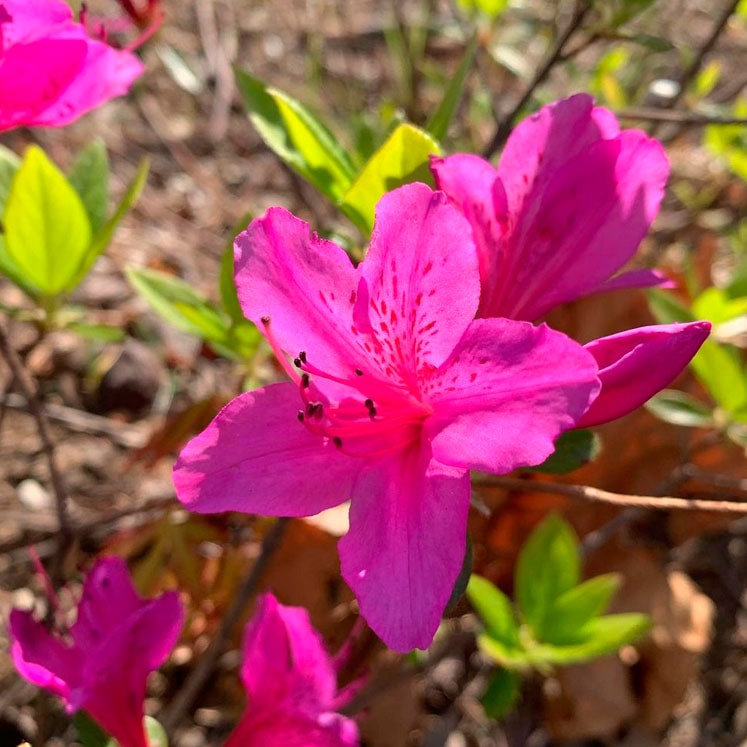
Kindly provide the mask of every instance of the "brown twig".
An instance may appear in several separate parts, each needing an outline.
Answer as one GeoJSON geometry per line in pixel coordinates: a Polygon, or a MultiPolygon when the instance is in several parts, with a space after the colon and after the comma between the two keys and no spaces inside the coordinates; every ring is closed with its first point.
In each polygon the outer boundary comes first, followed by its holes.
{"type": "Polygon", "coordinates": [[[747,117],[732,117],[714,116],[678,110],[667,110],[647,108],[640,108],[617,112],[617,118],[622,119],[646,121],[660,123],[672,123],[687,126],[730,125],[747,125],[747,117]]]}
{"type": "Polygon", "coordinates": [[[183,717],[192,705],[212,673],[223,651],[225,644],[242,614],[249,600],[257,590],[261,578],[275,552],[279,546],[289,521],[287,518],[278,518],[263,540],[259,556],[241,585],[235,592],[233,599],[208,647],[186,680],[183,686],[160,716],[160,720],[167,732],[172,733],[183,717]]]}
{"type": "Polygon", "coordinates": [[[65,559],[74,541],[74,533],[69,513],[67,492],[62,474],[59,468],[46,414],[34,382],[9,341],[5,324],[0,321],[0,350],[7,363],[13,378],[22,392],[28,403],[29,410],[36,423],[38,433],[48,466],[50,482],[55,499],[59,536],[55,566],[50,574],[54,582],[60,581],[65,559]]]}
{"type": "MultiPolygon", "coordinates": [[[[739,4],[740,0],[729,0],[715,24],[710,34],[704,43],[698,50],[691,62],[683,71],[678,80],[678,89],[674,96],[667,103],[669,108],[674,108],[684,95],[687,89],[699,71],[705,58],[712,49],[739,4]]],[[[651,133],[655,135],[661,126],[656,126],[651,133]]]]}
{"type": "Polygon", "coordinates": [[[501,476],[487,476],[479,481],[488,485],[527,492],[541,492],[560,495],[629,508],[642,508],[662,510],[678,510],[701,511],[720,513],[747,514],[747,502],[700,499],[688,499],[669,496],[647,496],[619,494],[588,486],[554,483],[501,476]]]}
{"type": "Polygon", "coordinates": [[[489,158],[503,145],[511,131],[515,120],[519,113],[529,101],[537,87],[543,82],[552,69],[561,59],[564,48],[568,41],[580,27],[592,6],[591,0],[578,0],[573,15],[565,31],[558,37],[544,61],[539,67],[524,93],[508,114],[503,117],[489,143],[483,151],[483,157],[489,158]]]}

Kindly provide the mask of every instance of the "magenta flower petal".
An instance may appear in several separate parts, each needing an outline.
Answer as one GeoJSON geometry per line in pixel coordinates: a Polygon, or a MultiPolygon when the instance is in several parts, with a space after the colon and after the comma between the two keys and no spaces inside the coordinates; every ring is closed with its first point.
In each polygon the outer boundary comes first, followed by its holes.
{"type": "Polygon", "coordinates": [[[51,635],[48,629],[34,618],[30,612],[13,609],[9,619],[9,630],[12,641],[11,654],[16,669],[26,680],[66,700],[70,697],[71,687],[77,687],[81,679],[82,661],[73,649],[67,647],[59,640],[51,635]]]}
{"type": "Polygon", "coordinates": [[[62,0],[4,0],[0,6],[0,131],[19,126],[59,126],[72,122],[83,114],[113,98],[127,92],[134,81],[143,71],[142,63],[132,53],[114,49],[99,40],[90,39],[83,25],[74,21],[70,7],[62,0]]]}
{"type": "Polygon", "coordinates": [[[480,256],[482,292],[479,316],[534,320],[556,306],[581,296],[613,288],[652,285],[650,273],[637,273],[607,280],[629,261],[657,213],[670,167],[659,143],[638,131],[620,131],[612,113],[592,105],[590,97],[581,95],[547,106],[524,121],[513,131],[491,180],[489,163],[460,154],[432,162],[436,181],[470,222],[480,256]]]}
{"type": "Polygon", "coordinates": [[[294,383],[276,385],[236,398],[181,454],[174,471],[177,494],[188,507],[201,511],[239,510],[277,515],[307,515],[351,498],[351,532],[340,544],[343,574],[358,596],[362,613],[389,645],[400,650],[428,646],[463,560],[469,497],[468,466],[509,470],[521,463],[543,461],[560,431],[573,426],[598,387],[594,357],[566,338],[521,322],[473,322],[480,291],[477,255],[467,221],[443,194],[413,183],[384,196],[377,207],[373,237],[366,259],[355,269],[339,247],[312,236],[307,225],[277,207],[252,224],[236,240],[236,281],[244,313],[258,323],[294,383]],[[523,442],[517,445],[497,431],[522,425],[523,442]],[[552,362],[554,381],[549,380],[546,355],[563,358],[552,362]],[[480,435],[468,441],[465,428],[480,435]]]}
{"type": "Polygon", "coordinates": [[[177,641],[183,622],[183,610],[177,594],[169,592],[154,600],[142,599],[135,592],[123,559],[111,557],[99,561],[86,581],[78,609],[78,619],[70,630],[70,643],[63,642],[59,636],[32,619],[31,614],[15,610],[11,614],[10,627],[13,660],[20,674],[32,683],[49,690],[63,699],[68,713],[84,710],[124,747],[148,747],[143,728],[145,688],[148,674],[162,664],[177,641]]]}
{"type": "Polygon", "coordinates": [[[177,495],[188,509],[199,512],[239,511],[282,516],[308,516],[349,499],[361,463],[343,456],[332,442],[309,431],[298,419],[299,408],[304,408],[298,389],[293,384],[281,383],[240,395],[223,408],[209,426],[183,449],[174,467],[173,477],[177,495]]]}
{"type": "Polygon", "coordinates": [[[311,233],[308,225],[282,208],[270,208],[264,218],[253,221],[246,230],[238,235],[235,242],[236,286],[244,314],[264,332],[271,334],[277,345],[292,357],[305,350],[317,364],[334,371],[350,369],[349,360],[356,357],[357,346],[351,338],[352,310],[358,281],[356,272],[349,258],[342,248],[311,233]],[[269,330],[262,322],[263,318],[270,318],[269,330]]]}
{"type": "Polygon", "coordinates": [[[598,291],[603,292],[633,288],[648,288],[652,287],[667,288],[675,287],[675,283],[662,273],[656,270],[642,268],[635,270],[627,271],[615,276],[599,286],[598,291]]]}
{"type": "Polygon", "coordinates": [[[424,367],[437,367],[447,358],[474,317],[480,292],[476,252],[468,240],[469,225],[451,206],[443,193],[433,191],[425,185],[416,183],[383,195],[376,208],[376,218],[369,251],[360,268],[361,286],[365,287],[365,296],[359,292],[355,319],[361,332],[369,332],[382,345],[373,352],[382,373],[390,366],[406,382],[424,367]],[[390,350],[383,341],[390,338],[397,340],[396,350],[390,350]]]}
{"type": "Polygon", "coordinates": [[[245,630],[241,674],[248,696],[248,706],[239,724],[226,743],[226,747],[284,747],[288,745],[302,747],[355,747],[359,744],[356,723],[332,711],[337,692],[336,675],[331,658],[324,648],[321,638],[311,624],[308,613],[305,609],[280,605],[272,594],[264,594],[259,600],[257,611],[245,630]]]}
{"type": "Polygon", "coordinates": [[[473,323],[450,359],[432,379],[432,399],[436,412],[428,424],[434,457],[445,464],[494,473],[505,474],[519,467],[539,464],[553,452],[555,439],[564,431],[573,427],[598,392],[597,367],[592,356],[574,341],[544,325],[535,327],[529,323],[502,319],[482,319],[473,323]]]}
{"type": "Polygon", "coordinates": [[[640,406],[658,391],[668,385],[684,369],[708,336],[711,326],[709,322],[699,321],[685,324],[657,325],[639,328],[592,341],[585,346],[597,361],[602,388],[600,394],[580,420],[578,427],[588,427],[604,423],[624,415],[640,406]]]}
{"type": "Polygon", "coordinates": [[[446,466],[432,459],[429,448],[412,447],[363,472],[356,486],[350,512],[350,531],[339,542],[342,575],[357,596],[362,614],[373,630],[394,650],[404,652],[430,645],[464,560],[470,489],[469,475],[465,470],[446,466]]]}

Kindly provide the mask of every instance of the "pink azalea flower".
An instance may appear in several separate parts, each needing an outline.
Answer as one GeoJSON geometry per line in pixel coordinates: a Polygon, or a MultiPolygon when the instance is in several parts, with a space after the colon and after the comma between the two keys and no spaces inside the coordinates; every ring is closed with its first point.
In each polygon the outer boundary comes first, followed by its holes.
{"type": "Polygon", "coordinates": [[[89,38],[84,26],[73,19],[72,11],[64,0],[1,0],[0,5],[0,131],[20,126],[59,126],[67,124],[111,99],[126,93],[133,82],[143,71],[143,65],[133,53],[113,49],[105,43],[89,38]]]}
{"type": "Polygon", "coordinates": [[[236,238],[236,285],[244,313],[264,332],[292,380],[239,395],[218,414],[213,422],[184,448],[175,466],[174,479],[178,497],[191,510],[201,512],[236,511],[283,516],[308,516],[351,499],[350,532],[339,542],[343,577],[357,595],[363,617],[391,648],[402,651],[429,646],[464,560],[470,493],[469,469],[501,474],[545,460],[560,433],[573,427],[598,390],[594,356],[561,333],[525,322],[502,319],[474,319],[480,292],[477,256],[466,221],[443,194],[413,183],[385,195],[377,206],[375,227],[366,259],[356,269],[340,246],[311,234],[307,225],[281,208],[272,208],[236,238]]]}
{"type": "MultiPolygon", "coordinates": [[[[670,169],[661,144],[638,130],[621,130],[612,112],[594,105],[590,96],[579,94],[544,107],[518,125],[508,140],[497,168],[476,155],[462,154],[432,159],[431,165],[437,184],[468,219],[478,251],[482,292],[478,316],[534,320],[561,304],[600,291],[667,284],[666,279],[655,271],[637,270],[615,274],[632,258],[658,211],[670,169]]],[[[639,327],[586,345],[599,364],[602,390],[579,425],[586,426],[602,423],[632,411],[673,380],[682,371],[708,335],[711,326],[707,322],[639,327]]]]}
{"type": "Polygon", "coordinates": [[[248,696],[248,706],[239,724],[226,743],[226,747],[357,747],[359,743],[357,726],[354,721],[334,712],[347,701],[345,694],[337,692],[336,675],[332,660],[324,648],[321,638],[311,624],[306,609],[281,605],[271,593],[260,598],[256,614],[245,630],[241,674],[248,696]]]}
{"type": "Polygon", "coordinates": [[[76,619],[67,636],[53,633],[26,611],[13,610],[10,616],[9,629],[12,640],[11,655],[18,672],[30,682],[62,698],[69,713],[84,710],[123,747],[148,747],[143,725],[143,710],[147,675],[162,664],[177,641],[183,622],[183,610],[176,592],[168,592],[155,599],[141,599],[134,588],[125,563],[121,558],[109,557],[96,562],[85,581],[76,619]]]}

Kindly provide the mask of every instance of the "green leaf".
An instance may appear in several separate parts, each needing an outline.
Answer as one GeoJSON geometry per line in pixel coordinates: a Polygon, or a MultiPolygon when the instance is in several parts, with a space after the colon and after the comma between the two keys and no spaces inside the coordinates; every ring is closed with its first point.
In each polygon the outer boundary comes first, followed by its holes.
{"type": "Polygon", "coordinates": [[[72,721],[76,731],[78,740],[83,747],[107,747],[110,741],[110,739],[106,732],[84,711],[78,711],[74,716],[72,721]]]}
{"type": "Polygon", "coordinates": [[[548,643],[559,645],[578,642],[580,632],[587,623],[607,609],[621,582],[619,574],[610,573],[592,578],[574,587],[556,599],[548,616],[544,627],[542,641],[548,643]]]}
{"type": "Polygon", "coordinates": [[[154,718],[150,716],[146,716],[144,720],[145,729],[149,747],[168,747],[168,740],[166,732],[163,726],[154,718]]]}
{"type": "Polygon", "coordinates": [[[459,602],[465,593],[470,577],[472,570],[473,557],[471,537],[467,536],[464,560],[450,597],[445,609],[447,613],[459,602]]]}
{"type": "Polygon", "coordinates": [[[487,19],[493,21],[499,17],[509,5],[509,0],[457,0],[457,3],[463,12],[472,14],[476,11],[487,19]]]}
{"type": "Polygon", "coordinates": [[[3,219],[5,231],[5,248],[10,259],[28,283],[37,288],[44,296],[52,297],[67,289],[77,267],[91,240],[91,226],[84,206],[79,196],[59,169],[51,162],[40,148],[32,145],[27,150],[23,161],[13,179],[3,219]]]}
{"type": "Polygon", "coordinates": [[[709,287],[699,294],[694,300],[692,306],[692,313],[695,318],[711,321],[715,325],[725,322],[747,313],[747,297],[734,297],[725,289],[714,287],[709,287]]]}
{"type": "Polygon", "coordinates": [[[184,281],[171,275],[148,269],[129,267],[125,273],[135,289],[162,317],[181,330],[222,347],[226,344],[229,332],[229,322],[226,316],[213,304],[184,281]]]}
{"type": "Polygon", "coordinates": [[[102,140],[95,140],[83,149],[76,158],[71,169],[68,179],[80,197],[85,207],[93,231],[98,232],[105,222],[108,206],[109,182],[109,162],[106,148],[102,140]]]}
{"type": "Polygon", "coordinates": [[[222,306],[234,322],[241,323],[246,322],[237,294],[234,278],[234,237],[239,233],[245,230],[253,217],[251,213],[246,213],[236,224],[232,232],[233,236],[226,245],[221,260],[219,275],[219,292],[222,306]]]}
{"type": "Polygon", "coordinates": [[[541,464],[530,469],[536,471],[554,474],[566,474],[583,466],[598,456],[601,448],[600,438],[593,432],[585,428],[564,432],[555,443],[555,451],[541,464]]]}
{"type": "Polygon", "coordinates": [[[3,214],[13,178],[21,163],[21,161],[15,153],[1,145],[0,147],[0,217],[3,214]]]}
{"type": "Polygon", "coordinates": [[[446,89],[442,100],[438,108],[434,113],[427,126],[427,130],[438,143],[446,137],[451,122],[456,112],[462,96],[467,77],[472,67],[477,48],[477,38],[473,36],[467,47],[457,70],[446,89]]]}
{"type": "Polygon", "coordinates": [[[125,336],[125,332],[121,328],[111,325],[85,323],[76,321],[65,325],[66,328],[78,334],[82,337],[96,341],[105,342],[117,342],[123,340],[125,336]]]}
{"type": "Polygon", "coordinates": [[[407,183],[418,181],[433,184],[429,168],[429,155],[441,153],[437,143],[429,134],[410,124],[400,124],[369,160],[341,201],[340,206],[343,211],[358,227],[366,235],[370,234],[373,225],[375,205],[383,194],[407,183]]]}
{"type": "Polygon", "coordinates": [[[549,613],[558,598],[578,584],[580,576],[580,562],[577,546],[577,537],[569,524],[557,514],[550,514],[532,533],[522,548],[518,559],[515,578],[516,598],[521,614],[538,639],[543,639],[549,613]]]}
{"type": "Polygon", "coordinates": [[[244,71],[236,69],[236,79],[251,120],[264,142],[274,153],[333,201],[337,202],[347,190],[354,176],[354,170],[350,158],[334,135],[300,103],[286,94],[261,82],[244,71]]]}
{"type": "Polygon", "coordinates": [[[657,0],[619,0],[616,4],[618,7],[610,22],[611,28],[616,28],[630,21],[645,11],[650,6],[657,0]]]}
{"type": "Polygon", "coordinates": [[[651,619],[646,615],[634,613],[609,615],[593,619],[583,627],[579,635],[579,641],[568,645],[541,644],[532,649],[531,656],[533,663],[538,664],[565,665],[587,661],[615,652],[624,646],[632,643],[644,636],[651,629],[651,619]]]}
{"type": "Polygon", "coordinates": [[[515,706],[520,694],[520,674],[506,669],[497,669],[491,676],[486,690],[481,699],[481,703],[486,715],[491,719],[498,720],[504,717],[515,706]]]}
{"type": "Polygon", "coordinates": [[[648,291],[647,297],[650,309],[657,322],[664,324],[695,321],[695,318],[691,311],[671,293],[656,289],[648,291]]]}
{"type": "Polygon", "coordinates": [[[690,427],[710,427],[714,425],[713,413],[705,404],[691,395],[681,391],[669,389],[665,389],[653,396],[645,405],[646,409],[663,421],[676,425],[690,427]]]}
{"type": "Polygon", "coordinates": [[[719,406],[729,413],[735,413],[747,407],[747,381],[739,352],[736,348],[729,345],[720,344],[708,338],[703,344],[690,364],[696,376],[707,389],[719,406]]]}
{"type": "Polygon", "coordinates": [[[638,44],[654,52],[668,52],[675,48],[672,42],[661,37],[643,33],[630,34],[632,35],[619,34],[617,39],[626,40],[638,44]]]}
{"type": "Polygon", "coordinates": [[[520,648],[518,626],[511,603],[507,596],[487,580],[474,574],[470,577],[466,592],[468,599],[485,626],[486,634],[495,641],[499,642],[509,650],[520,648]]]}
{"type": "Polygon", "coordinates": [[[140,162],[137,172],[129,184],[113,215],[105,222],[93,237],[87,249],[82,257],[75,273],[66,287],[68,291],[73,289],[88,273],[98,257],[104,252],[109,245],[120,222],[138,199],[147,179],[149,168],[149,162],[146,157],[140,162]]]}

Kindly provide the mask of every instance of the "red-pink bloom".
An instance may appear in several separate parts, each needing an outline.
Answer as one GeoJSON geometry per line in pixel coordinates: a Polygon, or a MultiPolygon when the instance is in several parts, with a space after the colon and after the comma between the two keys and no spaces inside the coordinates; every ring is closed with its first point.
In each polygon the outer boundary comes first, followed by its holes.
{"type": "Polygon", "coordinates": [[[226,747],[357,747],[359,743],[357,726],[354,721],[334,712],[348,700],[345,694],[337,691],[335,667],[305,609],[281,605],[271,593],[260,597],[256,614],[245,630],[241,674],[248,696],[248,706],[237,727],[226,742],[226,747]]]}
{"type": "Polygon", "coordinates": [[[176,643],[183,624],[183,610],[176,592],[168,592],[155,599],[141,599],[134,588],[125,563],[121,558],[110,557],[97,561],[85,581],[76,619],[68,633],[53,633],[26,611],[12,610],[9,627],[12,640],[11,653],[16,668],[24,678],[62,698],[69,713],[84,710],[124,747],[148,747],[143,727],[143,710],[147,675],[162,664],[176,643]]]}
{"type": "MultiPolygon", "coordinates": [[[[670,167],[660,143],[639,130],[621,130],[612,112],[594,105],[590,96],[581,94],[547,105],[518,125],[509,138],[497,167],[470,153],[432,159],[431,165],[437,184],[468,219],[479,254],[482,292],[478,316],[536,320],[560,304],[601,291],[665,284],[666,278],[648,269],[617,273],[632,258],[658,211],[670,167]]],[[[588,426],[605,422],[635,409],[680,374],[708,335],[708,322],[640,327],[586,345],[599,364],[602,390],[579,425],[588,426]]]]}
{"type": "Polygon", "coordinates": [[[574,426],[598,391],[594,356],[561,333],[525,322],[502,319],[474,319],[480,292],[478,261],[467,222],[441,193],[413,183],[383,196],[377,207],[375,225],[367,257],[356,269],[340,246],[311,234],[308,225],[280,208],[272,208],[237,237],[235,248],[237,289],[244,313],[265,333],[292,380],[240,395],[225,407],[205,431],[186,445],[175,466],[174,479],[178,497],[189,509],[200,512],[237,511],[284,516],[308,516],[352,498],[349,532],[340,542],[342,574],[357,596],[363,616],[388,645],[400,651],[429,646],[464,560],[471,468],[498,474],[542,462],[552,451],[558,434],[574,426]]]}
{"type": "Polygon", "coordinates": [[[0,5],[0,131],[20,126],[60,126],[72,122],[85,113],[128,91],[132,83],[143,71],[143,65],[133,53],[114,49],[103,42],[89,37],[84,26],[74,20],[72,11],[64,0],[1,0],[0,5]]]}

